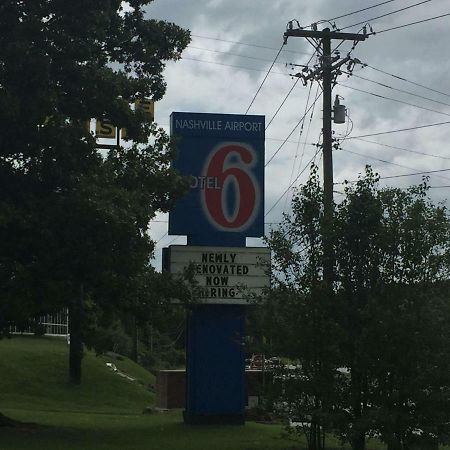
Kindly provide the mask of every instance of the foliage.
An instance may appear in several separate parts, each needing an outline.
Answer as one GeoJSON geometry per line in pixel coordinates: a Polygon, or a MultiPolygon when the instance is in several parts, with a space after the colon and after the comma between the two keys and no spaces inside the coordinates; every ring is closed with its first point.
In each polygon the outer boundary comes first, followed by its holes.
{"type": "Polygon", "coordinates": [[[365,177],[352,186],[345,187],[346,199],[337,207],[335,245],[338,277],[337,292],[343,303],[341,322],[346,333],[342,348],[343,363],[351,372],[350,393],[353,428],[350,435],[356,449],[364,433],[372,431],[379,432],[392,448],[405,448],[413,441],[418,430],[432,439],[444,438],[446,425],[442,418],[450,414],[449,382],[441,372],[448,372],[450,361],[449,341],[450,335],[440,322],[450,319],[450,306],[442,299],[448,289],[450,243],[450,222],[448,214],[443,206],[433,204],[427,196],[427,182],[403,191],[391,188],[378,191],[376,187],[377,176],[368,168],[365,177]]]}
{"type": "MultiPolygon", "coordinates": [[[[288,413],[312,424],[307,430],[311,434],[315,421],[319,427],[332,428],[352,444],[353,450],[365,449],[365,435],[380,435],[391,449],[404,449],[419,439],[425,442],[444,442],[449,436],[450,386],[448,375],[450,364],[450,333],[445,325],[450,319],[450,306],[448,302],[450,258],[450,218],[444,206],[433,204],[428,197],[426,183],[404,190],[389,188],[378,190],[377,177],[368,167],[365,175],[355,184],[346,186],[344,200],[335,207],[334,230],[334,250],[336,259],[333,292],[323,285],[323,218],[321,192],[315,167],[311,178],[292,201],[292,216],[286,216],[280,229],[273,231],[268,240],[274,256],[273,272],[274,285],[265,308],[265,330],[276,356],[286,356],[297,363],[295,371],[283,369],[279,377],[278,402],[288,413]]],[[[321,448],[320,439],[310,439],[310,448],[321,448]]]]}
{"type": "Polygon", "coordinates": [[[70,359],[77,370],[71,372],[71,380],[79,382],[82,347],[85,302],[95,303],[99,309],[111,309],[120,304],[134,277],[146,270],[154,245],[147,232],[150,221],[158,210],[167,211],[188,184],[169,166],[174,154],[174,145],[163,130],[148,121],[142,111],[131,106],[137,100],[148,97],[159,101],[165,90],[163,71],[166,60],[176,60],[189,41],[189,33],[173,24],[145,18],[143,9],[151,1],[135,0],[127,5],[119,0],[85,1],[68,3],[57,0],[27,2],[8,0],[0,5],[0,120],[3,128],[0,138],[0,239],[5,243],[0,254],[0,283],[2,287],[0,310],[0,328],[4,329],[12,322],[19,323],[35,315],[69,305],[73,352],[70,359]],[[120,128],[126,128],[129,145],[100,152],[85,123],[93,118],[107,119],[120,128]]]}
{"type": "Polygon", "coordinates": [[[282,402],[278,412],[290,418],[295,417],[299,422],[311,424],[301,429],[306,433],[310,449],[323,448],[325,432],[331,429],[334,420],[342,414],[338,393],[340,374],[337,370],[341,364],[338,344],[340,331],[334,319],[337,306],[323,281],[323,253],[322,249],[323,221],[322,193],[319,187],[317,168],[313,168],[311,177],[306,185],[302,187],[293,200],[292,216],[286,216],[280,228],[271,232],[267,242],[272,251],[272,265],[273,285],[266,307],[266,330],[269,334],[274,355],[287,357],[295,363],[295,367],[279,366],[275,373],[275,379],[282,402]]]}
{"type": "Polygon", "coordinates": [[[182,302],[189,302],[190,292],[187,284],[182,278],[173,276],[167,273],[158,273],[152,268],[147,268],[145,272],[141,272],[138,276],[130,280],[128,291],[123,294],[119,308],[106,308],[92,302],[87,305],[85,340],[86,346],[95,350],[97,354],[103,354],[109,351],[120,353],[131,358],[153,372],[161,368],[178,368],[184,364],[184,354],[185,308],[182,302]],[[173,298],[180,300],[181,304],[173,304],[173,298]]]}

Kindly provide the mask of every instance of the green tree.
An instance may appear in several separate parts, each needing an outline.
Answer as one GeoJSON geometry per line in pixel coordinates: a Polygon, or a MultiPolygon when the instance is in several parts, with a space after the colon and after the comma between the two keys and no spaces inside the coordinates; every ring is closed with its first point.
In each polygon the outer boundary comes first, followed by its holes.
{"type": "Polygon", "coordinates": [[[340,403],[338,390],[341,383],[342,374],[337,370],[341,364],[338,345],[339,339],[339,329],[334,318],[336,306],[334,299],[329,293],[323,279],[323,199],[317,171],[317,167],[313,167],[310,179],[292,199],[292,216],[286,215],[280,228],[270,233],[267,242],[272,251],[272,288],[269,294],[266,309],[264,330],[268,336],[274,355],[286,357],[292,362],[291,367],[279,366],[274,375],[276,389],[282,398],[282,413],[298,422],[309,424],[301,428],[308,440],[308,449],[313,450],[325,448],[325,433],[330,430],[334,423],[343,413],[340,403]]]}
{"type": "Polygon", "coordinates": [[[68,305],[72,316],[70,369],[70,379],[77,384],[81,380],[82,324],[84,304],[87,298],[106,307],[109,301],[119,302],[128,280],[146,267],[154,246],[147,233],[149,222],[157,210],[167,210],[175,197],[184,190],[186,183],[170,167],[174,147],[163,130],[148,121],[141,111],[130,106],[137,100],[148,97],[156,101],[163,96],[165,89],[163,74],[166,60],[176,60],[189,41],[189,32],[171,23],[145,18],[143,9],[150,1],[132,0],[125,10],[124,2],[111,0],[70,2],[51,0],[29,2],[6,0],[0,6],[0,147],[0,239],[5,243],[0,254],[0,282],[2,286],[0,309],[0,325],[3,330],[12,322],[19,323],[34,315],[68,305]],[[128,146],[100,152],[93,136],[86,128],[86,122],[93,118],[108,119],[118,127],[127,129],[128,146]]]}
{"type": "Polygon", "coordinates": [[[338,281],[337,292],[343,304],[341,322],[347,338],[342,347],[343,362],[350,370],[349,408],[352,414],[352,425],[349,435],[354,449],[364,449],[364,434],[376,431],[387,442],[390,449],[406,449],[421,437],[419,448],[445,438],[447,426],[443,417],[448,417],[450,407],[448,371],[450,360],[450,335],[443,323],[449,320],[450,306],[444,299],[448,292],[450,241],[450,219],[444,205],[434,205],[428,197],[426,182],[405,190],[391,188],[377,190],[377,176],[368,168],[365,176],[354,185],[345,187],[345,200],[337,206],[335,225],[335,241],[338,281]]]}
{"type": "Polygon", "coordinates": [[[310,422],[315,417],[305,400],[315,399],[317,394],[309,389],[309,383],[321,378],[319,372],[304,371],[311,361],[319,361],[319,368],[327,368],[325,400],[317,402],[316,416],[329,420],[321,422],[350,442],[354,450],[364,450],[366,436],[377,434],[393,449],[436,447],[448,437],[450,403],[448,371],[450,362],[450,334],[446,325],[450,317],[450,306],[448,302],[450,258],[450,218],[444,206],[433,204],[428,197],[426,182],[406,190],[377,188],[377,177],[368,167],[365,175],[356,184],[346,184],[344,200],[335,207],[334,232],[334,247],[336,259],[333,293],[320,289],[322,276],[321,191],[314,168],[312,178],[294,199],[292,218],[286,217],[280,230],[273,232],[269,240],[274,256],[273,275],[276,281],[267,306],[268,323],[273,323],[274,336],[278,333],[280,354],[299,361],[301,369],[289,388],[284,387],[282,399],[296,405],[310,422]],[[339,367],[348,369],[348,376],[336,376],[339,367]],[[313,230],[316,241],[309,238],[308,230],[313,230]]]}

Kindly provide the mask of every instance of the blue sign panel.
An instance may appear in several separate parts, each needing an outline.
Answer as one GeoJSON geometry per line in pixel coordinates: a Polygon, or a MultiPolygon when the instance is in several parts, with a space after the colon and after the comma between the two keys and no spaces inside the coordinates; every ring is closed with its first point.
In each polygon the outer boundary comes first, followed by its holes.
{"type": "Polygon", "coordinates": [[[182,175],[191,175],[191,191],[177,202],[176,206],[169,216],[169,235],[188,235],[188,243],[192,245],[217,245],[244,246],[246,237],[261,237],[264,232],[264,148],[265,126],[264,116],[219,114],[185,113],[174,112],[171,116],[171,134],[178,139],[177,146],[178,153],[174,165],[182,175]]]}

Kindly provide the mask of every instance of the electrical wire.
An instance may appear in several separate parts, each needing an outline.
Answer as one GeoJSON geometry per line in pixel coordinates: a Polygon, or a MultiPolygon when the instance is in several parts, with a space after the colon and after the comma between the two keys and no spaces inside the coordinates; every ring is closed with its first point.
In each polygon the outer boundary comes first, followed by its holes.
{"type": "Polygon", "coordinates": [[[273,115],[268,123],[265,128],[266,131],[284,105],[290,95],[300,80],[300,78],[297,78],[295,82],[293,84],[283,100],[273,115]]]}
{"type": "MultiPolygon", "coordinates": [[[[276,138],[270,137],[265,137],[266,140],[269,140],[283,142],[287,139],[276,138]]],[[[297,144],[298,144],[298,141],[294,140],[287,140],[286,143],[297,144]]],[[[309,144],[308,142],[308,145],[314,145],[315,147],[315,144],[309,144]]]]}
{"type": "Polygon", "coordinates": [[[414,104],[397,99],[396,99],[371,92],[360,89],[347,85],[340,83],[336,83],[339,85],[346,88],[353,90],[380,98],[392,101],[409,106],[428,111],[428,112],[432,112],[450,117],[450,113],[447,113],[429,108],[414,104]]]}
{"type": "Polygon", "coordinates": [[[274,59],[265,76],[257,90],[246,111],[245,114],[246,116],[255,100],[263,86],[271,71],[275,63],[283,48],[284,44],[283,42],[274,59]]]}
{"type": "Polygon", "coordinates": [[[175,236],[167,245],[166,243],[167,248],[169,246],[174,242],[182,236],[175,236]]]}
{"type": "MultiPolygon", "coordinates": [[[[299,131],[298,142],[292,166],[291,175],[290,173],[289,183],[291,183],[293,178],[300,145],[300,142],[304,127],[305,119],[307,112],[306,112],[308,107],[312,89],[313,82],[311,81],[305,106],[305,112],[304,114],[302,123],[299,131]]],[[[283,208],[283,212],[285,212],[289,195],[287,195],[285,199],[285,203],[283,208]]],[[[300,161],[300,165],[301,167],[301,163],[300,161]]],[[[317,92],[316,95],[317,97],[317,92]]],[[[314,108],[312,111],[313,112],[314,108]]]]}
{"type": "MultiPolygon", "coordinates": [[[[187,48],[192,49],[209,52],[238,57],[253,60],[267,62],[271,63],[272,61],[268,59],[239,54],[237,53],[228,52],[214,49],[211,49],[189,45],[187,48]]],[[[286,63],[278,62],[276,64],[284,64],[286,63]]]]}
{"type": "MultiPolygon", "coordinates": [[[[305,153],[307,142],[310,132],[312,121],[314,115],[315,109],[315,105],[311,111],[307,130],[304,142],[303,141],[302,146],[303,144],[301,157],[298,166],[300,172],[300,168],[302,165],[305,153]]],[[[317,97],[319,88],[319,85],[317,85],[315,96],[317,97]]],[[[297,146],[297,153],[298,151],[299,145],[301,144],[300,139],[299,140],[297,146]]],[[[288,201],[289,193],[286,198],[286,202],[288,201]]],[[[294,163],[293,169],[295,168],[295,164],[294,163]]]]}
{"type": "Polygon", "coordinates": [[[166,236],[168,235],[168,231],[167,231],[156,241],[155,246],[166,236]]]}
{"type": "MultiPolygon", "coordinates": [[[[294,89],[300,80],[302,78],[298,77],[297,77],[296,81],[295,81],[283,100],[266,126],[265,130],[267,130],[283,106],[294,89]]],[[[308,61],[305,66],[306,67],[310,64],[315,55],[316,54],[313,54],[308,61]]]]}
{"type": "MultiPolygon", "coordinates": [[[[281,222],[264,222],[265,225],[277,224],[281,222]]],[[[167,224],[169,222],[168,220],[162,221],[161,220],[155,221],[152,220],[152,222],[156,222],[165,223],[167,224]]],[[[168,234],[169,233],[165,233],[164,236],[168,234]]]]}
{"type": "Polygon", "coordinates": [[[394,78],[411,84],[422,88],[431,91],[445,96],[450,97],[450,94],[431,88],[422,84],[417,83],[407,79],[401,76],[393,74],[370,65],[365,63],[363,63],[363,67],[368,67],[378,72],[385,74],[394,78]]]}
{"type": "Polygon", "coordinates": [[[269,164],[274,158],[282,148],[288,140],[289,138],[295,131],[308,113],[314,106],[315,104],[322,94],[321,92],[319,95],[317,95],[312,104],[306,112],[298,122],[282,143],[278,148],[271,156],[267,162],[266,162],[264,167],[267,167],[269,164]]]}
{"type": "Polygon", "coordinates": [[[385,88],[403,93],[433,102],[439,104],[450,107],[450,104],[440,101],[432,99],[428,97],[422,96],[423,95],[413,93],[413,92],[397,88],[391,86],[380,82],[363,77],[346,71],[342,71],[342,73],[349,75],[362,80],[376,84],[385,88]]]}
{"type": "Polygon", "coordinates": [[[407,174],[402,174],[398,175],[381,177],[380,179],[390,179],[403,177],[408,176],[424,175],[428,174],[432,174],[440,172],[450,171],[450,168],[446,169],[436,170],[429,171],[425,171],[407,174]]]}
{"type": "MultiPolygon", "coordinates": [[[[348,40],[344,39],[332,50],[332,53],[334,53],[348,40]]],[[[349,55],[353,49],[354,50],[356,46],[359,42],[360,41],[354,41],[353,45],[351,49],[348,53],[349,55]]],[[[360,28],[356,34],[358,34],[365,28],[363,27],[361,28],[360,28]]]]}
{"type": "MultiPolygon", "coordinates": [[[[199,62],[205,63],[214,64],[222,66],[235,68],[253,71],[266,73],[266,70],[262,69],[251,68],[249,67],[232,65],[218,62],[214,61],[210,61],[198,59],[187,57],[182,57],[181,60],[185,60],[199,62]]],[[[292,75],[285,73],[272,71],[271,73],[290,77],[292,75]]]]}
{"type": "Polygon", "coordinates": [[[326,22],[331,22],[338,19],[342,18],[362,12],[389,3],[393,2],[398,0],[389,0],[382,2],[359,10],[358,10],[332,18],[324,20],[325,21],[320,21],[317,23],[326,22]]]}
{"type": "MultiPolygon", "coordinates": [[[[272,47],[256,44],[246,43],[241,41],[237,41],[229,40],[218,38],[199,35],[195,34],[191,34],[192,37],[211,40],[240,45],[264,49],[273,50],[277,51],[279,49],[272,47]]],[[[300,54],[306,55],[310,55],[310,53],[303,52],[286,49],[281,50],[285,52],[300,54]]]]}
{"type": "Polygon", "coordinates": [[[416,154],[437,158],[448,160],[450,160],[450,157],[439,155],[432,154],[404,148],[390,145],[374,141],[359,138],[356,140],[359,140],[363,142],[374,144],[392,149],[399,150],[416,154]]]}
{"type": "Polygon", "coordinates": [[[348,140],[362,138],[367,137],[383,135],[395,133],[399,132],[416,130],[431,127],[439,126],[443,125],[450,124],[450,121],[444,121],[446,122],[442,122],[424,125],[406,128],[386,131],[382,132],[372,133],[363,135],[351,136],[346,139],[348,140]]]}
{"type": "MultiPolygon", "coordinates": [[[[356,152],[346,149],[340,148],[340,150],[349,153],[357,155],[361,157],[370,159],[374,160],[388,164],[411,170],[418,170],[418,169],[407,166],[389,161],[377,158],[367,155],[356,152]]],[[[425,174],[437,174],[435,173],[450,171],[450,168],[446,169],[442,169],[429,171],[422,171],[413,173],[412,175],[425,174]]],[[[440,175],[435,175],[444,179],[450,179],[450,178],[440,175]]],[[[392,176],[389,178],[395,178],[400,176],[397,175],[396,176],[392,176]]],[[[386,177],[382,178],[386,180],[386,177]]],[[[336,184],[342,184],[341,182],[336,184]]]]}
{"type": "MultiPolygon", "coordinates": [[[[392,179],[405,177],[421,175],[433,174],[433,173],[445,171],[450,171],[450,167],[449,169],[445,169],[434,171],[426,171],[418,172],[388,176],[381,177],[379,178],[380,180],[385,179],[392,179]]],[[[348,183],[355,183],[359,180],[349,180],[351,181],[346,180],[348,181],[334,183],[334,185],[342,185],[348,183]]],[[[430,186],[430,188],[450,187],[450,185],[444,185],[442,186],[430,186]]]]}
{"type": "Polygon", "coordinates": [[[292,187],[300,177],[313,161],[318,153],[319,153],[320,149],[318,148],[313,156],[309,161],[302,171],[300,172],[294,180],[282,194],[278,199],[272,206],[265,214],[264,217],[265,217],[273,210],[286,194],[292,187]]]}
{"type": "MultiPolygon", "coordinates": [[[[396,10],[390,12],[373,18],[358,22],[354,24],[343,27],[338,30],[340,31],[357,26],[362,24],[366,24],[371,21],[374,20],[392,15],[418,6],[422,4],[424,4],[432,1],[434,0],[422,0],[422,1],[406,7],[396,10]]],[[[370,33],[373,34],[377,34],[375,33],[370,33]]]]}
{"type": "Polygon", "coordinates": [[[413,22],[406,24],[382,30],[375,32],[369,33],[369,35],[374,35],[379,34],[390,31],[407,27],[409,26],[427,22],[433,20],[438,19],[444,17],[450,16],[450,12],[442,15],[436,16],[418,21],[413,22]]]}

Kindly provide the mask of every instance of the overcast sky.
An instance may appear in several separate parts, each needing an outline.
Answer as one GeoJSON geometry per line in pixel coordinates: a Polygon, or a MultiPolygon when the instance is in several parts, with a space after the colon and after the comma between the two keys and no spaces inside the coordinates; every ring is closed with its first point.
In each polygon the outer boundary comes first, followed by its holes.
{"type": "MultiPolygon", "coordinates": [[[[366,137],[364,141],[354,138],[363,135],[450,121],[450,15],[426,22],[370,36],[352,51],[352,56],[372,67],[356,66],[351,78],[341,74],[332,94],[343,96],[352,124],[333,125],[336,135],[350,135],[342,144],[342,149],[334,152],[334,179],[337,184],[345,179],[354,180],[368,163],[383,177],[450,168],[450,124],[366,137]],[[391,75],[405,78],[408,83],[391,75]],[[375,97],[368,92],[388,98],[375,97]]],[[[167,91],[165,97],[155,105],[156,122],[168,129],[170,112],[185,111],[245,114],[282,44],[287,22],[296,18],[302,27],[378,4],[383,0],[302,0],[155,0],[148,8],[148,17],[171,21],[191,31],[192,41],[180,61],[168,64],[166,69],[167,91]]],[[[299,126],[266,168],[265,212],[278,202],[265,218],[267,231],[273,222],[279,222],[283,211],[289,211],[289,196],[283,194],[298,176],[297,185],[305,181],[308,175],[308,168],[298,177],[318,149],[312,145],[320,140],[322,105],[320,98],[315,104],[313,118],[308,113],[301,136],[299,126]]],[[[344,30],[356,34],[367,21],[375,32],[450,13],[450,0],[391,0],[382,5],[332,21],[339,29],[357,24],[344,30]]],[[[265,115],[268,124],[295,82],[289,75],[295,72],[288,64],[306,64],[315,50],[304,38],[289,38],[249,110],[249,114],[265,115]]],[[[310,89],[299,81],[266,131],[266,162],[274,154],[310,106],[317,92],[317,84],[312,85],[309,104],[307,100],[310,89]]],[[[159,266],[161,246],[186,243],[184,238],[167,235],[167,215],[160,214],[151,227],[152,238],[158,242],[155,265],[159,266]]],[[[430,175],[431,195],[436,202],[450,197],[450,170],[430,175]]],[[[405,187],[421,181],[421,175],[380,180],[380,185],[405,187]]],[[[340,46],[341,55],[346,55],[353,43],[346,43],[340,46]]],[[[332,24],[319,23],[318,30],[332,24]]],[[[320,152],[315,161],[321,166],[320,152]]],[[[335,200],[339,202],[340,194],[335,192],[335,200]]],[[[336,184],[336,191],[343,189],[336,184]]]]}

